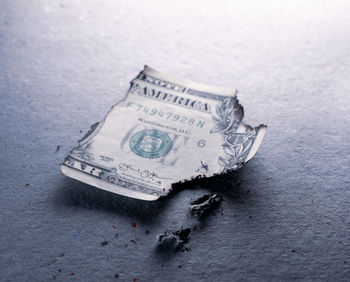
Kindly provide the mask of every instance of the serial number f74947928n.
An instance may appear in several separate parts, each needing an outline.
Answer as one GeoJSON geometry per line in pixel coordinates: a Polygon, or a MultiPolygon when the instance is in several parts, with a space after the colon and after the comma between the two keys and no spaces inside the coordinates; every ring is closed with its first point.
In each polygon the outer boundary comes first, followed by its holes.
{"type": "Polygon", "coordinates": [[[137,104],[132,102],[128,102],[126,105],[127,109],[129,107],[134,109],[135,111],[142,112],[151,116],[156,116],[161,118],[161,119],[178,122],[182,124],[186,124],[192,126],[203,128],[205,124],[205,121],[199,120],[182,115],[171,113],[173,112],[164,112],[156,108],[150,108],[141,104],[137,104]]]}

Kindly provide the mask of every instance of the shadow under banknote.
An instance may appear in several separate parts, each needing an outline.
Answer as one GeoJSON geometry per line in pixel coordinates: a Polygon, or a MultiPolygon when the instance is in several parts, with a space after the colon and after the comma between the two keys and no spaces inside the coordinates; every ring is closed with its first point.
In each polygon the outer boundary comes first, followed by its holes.
{"type": "Polygon", "coordinates": [[[99,189],[93,186],[68,178],[62,178],[62,185],[57,189],[55,199],[55,204],[60,205],[73,206],[101,210],[107,212],[116,213],[122,216],[133,218],[137,218],[145,222],[150,222],[159,216],[169,204],[174,196],[184,190],[189,190],[204,189],[210,192],[217,192],[222,194],[232,200],[240,198],[240,188],[241,179],[240,174],[244,173],[244,169],[239,171],[229,172],[224,174],[211,177],[203,178],[198,177],[192,180],[181,183],[174,184],[171,192],[166,196],[156,201],[147,201],[135,199],[123,196],[99,189]]]}
{"type": "Polygon", "coordinates": [[[150,222],[156,219],[159,214],[164,210],[170,198],[163,198],[157,201],[147,201],[139,200],[123,196],[99,189],[93,186],[68,178],[62,178],[62,185],[57,189],[55,197],[55,205],[80,207],[90,209],[94,209],[110,213],[113,213],[130,218],[137,219],[144,222],[150,222]]]}

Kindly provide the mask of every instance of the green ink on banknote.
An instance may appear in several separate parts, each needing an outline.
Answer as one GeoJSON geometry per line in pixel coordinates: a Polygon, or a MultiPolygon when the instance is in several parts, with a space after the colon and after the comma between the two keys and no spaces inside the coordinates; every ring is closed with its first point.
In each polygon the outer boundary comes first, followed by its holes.
{"type": "Polygon", "coordinates": [[[168,134],[162,131],[155,129],[147,129],[138,132],[133,135],[130,139],[129,145],[131,150],[137,155],[143,158],[147,158],[151,159],[158,158],[162,157],[169,153],[172,147],[172,142],[168,134]]]}

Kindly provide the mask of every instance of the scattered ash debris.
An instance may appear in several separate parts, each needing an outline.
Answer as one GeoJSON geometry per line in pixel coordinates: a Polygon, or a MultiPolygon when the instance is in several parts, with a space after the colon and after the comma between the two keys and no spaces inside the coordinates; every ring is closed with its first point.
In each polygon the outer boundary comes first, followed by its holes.
{"type": "Polygon", "coordinates": [[[57,260],[58,259],[54,259],[46,264],[50,265],[53,264],[57,261],[57,260]]]}
{"type": "Polygon", "coordinates": [[[179,243],[184,243],[188,242],[189,238],[189,235],[191,231],[191,228],[187,228],[179,230],[174,233],[179,239],[179,243]]]}
{"type": "Polygon", "coordinates": [[[74,231],[72,235],[74,238],[80,238],[80,232],[78,231],[74,231]]]}
{"type": "Polygon", "coordinates": [[[58,144],[56,148],[56,152],[57,154],[60,150],[61,146],[59,145],[58,144]]]}
{"type": "Polygon", "coordinates": [[[177,244],[178,244],[178,238],[174,233],[174,232],[168,230],[157,236],[158,244],[165,247],[171,247],[177,244]]]}
{"type": "Polygon", "coordinates": [[[191,212],[191,214],[198,217],[199,218],[203,217],[207,215],[219,205],[222,200],[222,195],[216,193],[214,194],[207,194],[191,202],[190,208],[191,212]]]}
{"type": "Polygon", "coordinates": [[[182,229],[175,231],[166,230],[161,234],[157,236],[159,246],[161,246],[167,248],[173,248],[171,247],[179,248],[184,244],[188,242],[190,238],[189,235],[191,232],[191,228],[184,228],[186,229],[182,229]]]}
{"type": "MultiPolygon", "coordinates": [[[[191,228],[185,228],[175,231],[167,230],[157,236],[158,243],[159,247],[169,250],[171,249],[180,250],[183,252],[187,251],[191,251],[191,248],[186,244],[190,238],[191,228]]],[[[204,195],[199,198],[192,201],[190,206],[191,214],[199,218],[201,218],[207,215],[217,208],[220,203],[223,199],[221,195],[217,193],[213,193],[204,195]]],[[[193,230],[197,230],[197,226],[193,226],[193,230]]]]}

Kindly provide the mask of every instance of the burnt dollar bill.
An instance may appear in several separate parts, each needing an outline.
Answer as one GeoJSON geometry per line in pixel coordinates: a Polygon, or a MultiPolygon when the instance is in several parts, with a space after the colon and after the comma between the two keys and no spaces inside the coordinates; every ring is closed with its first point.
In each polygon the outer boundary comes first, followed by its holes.
{"type": "Polygon", "coordinates": [[[173,183],[190,180],[198,176],[210,177],[216,174],[238,169],[255,155],[264,137],[266,126],[252,127],[243,123],[243,109],[237,100],[236,90],[211,86],[173,77],[159,72],[147,66],[132,80],[125,99],[113,107],[104,120],[93,125],[91,129],[65,159],[61,166],[62,173],[67,176],[111,192],[134,198],[151,201],[166,195],[171,189],[173,183]]]}

